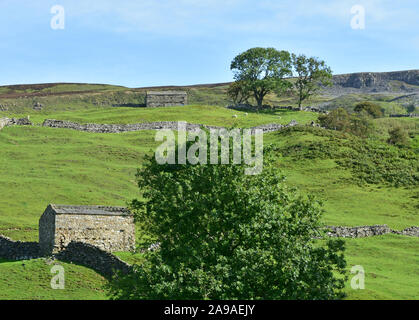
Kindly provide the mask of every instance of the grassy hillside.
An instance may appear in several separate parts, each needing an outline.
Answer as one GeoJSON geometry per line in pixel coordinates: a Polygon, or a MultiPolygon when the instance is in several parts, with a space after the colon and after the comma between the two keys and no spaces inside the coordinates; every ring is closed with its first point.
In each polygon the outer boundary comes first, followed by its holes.
{"type": "MultiPolygon", "coordinates": [[[[84,111],[68,111],[56,113],[44,112],[34,114],[30,116],[31,121],[36,124],[41,124],[45,118],[72,121],[82,123],[93,123],[122,124],[163,121],[186,121],[190,123],[197,123],[229,127],[236,125],[240,127],[249,127],[261,124],[274,123],[288,124],[292,120],[297,120],[300,124],[305,124],[317,118],[316,113],[306,112],[299,112],[283,110],[274,111],[266,113],[249,112],[247,116],[246,113],[221,107],[211,106],[187,105],[189,106],[158,108],[123,108],[92,109],[84,111]],[[241,115],[235,119],[234,115],[241,115]]],[[[25,116],[23,114],[14,116],[25,116]]]]}
{"type": "MultiPolygon", "coordinates": [[[[417,239],[393,235],[387,235],[378,237],[365,239],[350,239],[346,241],[349,280],[346,287],[347,299],[361,300],[366,299],[419,299],[419,274],[416,267],[419,262],[419,256],[417,251],[418,243],[417,239]],[[353,265],[362,265],[365,271],[365,290],[353,290],[350,285],[351,274],[350,270],[353,265]]],[[[34,300],[53,299],[66,300],[91,299],[98,300],[107,299],[106,290],[106,280],[90,269],[80,266],[57,261],[51,263],[44,259],[37,259],[29,261],[0,261],[0,299],[27,299],[34,300]],[[65,290],[52,290],[50,284],[53,275],[50,270],[55,263],[64,267],[65,273],[65,290]]],[[[139,256],[126,253],[118,253],[119,256],[130,263],[141,263],[139,256]]]]}
{"type": "MultiPolygon", "coordinates": [[[[266,137],[266,142],[275,145],[279,158],[279,168],[283,170],[289,183],[308,193],[314,194],[323,201],[326,212],[324,217],[327,224],[352,226],[359,225],[387,224],[394,228],[404,228],[410,225],[417,225],[419,221],[417,196],[417,187],[410,185],[395,187],[391,182],[392,173],[397,177],[402,177],[402,167],[392,165],[400,156],[397,148],[387,146],[383,143],[378,141],[372,142],[368,153],[372,158],[363,158],[365,141],[336,132],[313,128],[301,129],[295,128],[271,134],[266,137]],[[375,156],[383,147],[395,152],[391,157],[391,163],[385,161],[377,162],[375,156]],[[370,179],[372,174],[368,175],[371,164],[378,167],[377,172],[384,170],[388,173],[385,177],[372,175],[379,183],[367,183],[364,179],[370,179]],[[353,167],[341,160],[350,159],[357,161],[362,158],[364,162],[360,163],[353,167]]],[[[406,177],[418,176],[419,162],[416,156],[411,152],[412,161],[407,164],[406,177]]],[[[399,163],[404,163],[402,157],[399,163]]]]}
{"type": "MultiPolygon", "coordinates": [[[[376,299],[385,300],[399,299],[400,300],[415,300],[419,299],[419,271],[417,267],[419,264],[419,256],[418,252],[419,242],[417,238],[412,238],[394,235],[387,235],[372,238],[354,239],[346,239],[346,255],[349,271],[353,265],[362,265],[365,272],[365,290],[353,290],[350,286],[350,281],[348,281],[346,289],[347,299],[360,300],[367,299],[372,300],[376,299]]],[[[354,275],[349,273],[349,279],[354,275]]]]}
{"type": "MultiPolygon", "coordinates": [[[[183,86],[173,86],[142,88],[128,88],[120,86],[93,84],[58,83],[56,84],[20,85],[10,86],[0,86],[0,115],[40,113],[39,109],[34,111],[34,105],[42,105],[42,111],[52,113],[66,110],[71,111],[97,109],[104,109],[116,107],[144,107],[146,92],[150,90],[182,90],[187,92],[189,103],[195,105],[217,105],[222,107],[233,104],[226,94],[229,83],[183,86]]],[[[384,109],[386,114],[395,113],[403,114],[407,113],[407,108],[412,104],[419,108],[417,91],[419,87],[406,85],[412,92],[393,91],[374,93],[354,92],[339,91],[333,94],[333,90],[327,90],[303,102],[304,106],[319,105],[326,109],[333,109],[339,107],[343,107],[351,111],[357,102],[364,101],[369,101],[377,103],[384,109]]],[[[273,106],[297,106],[297,97],[292,94],[278,97],[274,94],[268,94],[264,103],[273,106]]]]}
{"type": "MultiPolygon", "coordinates": [[[[0,147],[2,154],[0,161],[0,193],[8,196],[0,198],[0,233],[11,236],[16,239],[37,239],[37,226],[39,217],[48,203],[123,205],[137,195],[137,190],[134,175],[144,155],[151,152],[156,145],[154,141],[154,132],[135,132],[119,134],[93,134],[70,130],[39,127],[6,127],[0,133],[0,147]]],[[[82,113],[73,115],[64,113],[58,118],[84,122],[100,122],[119,123],[166,120],[171,121],[179,120],[206,124],[252,126],[265,123],[276,122],[288,123],[292,119],[304,123],[316,117],[313,113],[286,111],[276,115],[250,114],[246,116],[242,113],[217,107],[204,107],[190,107],[157,109],[136,109],[128,108],[122,111],[105,113],[93,112],[83,120],[82,113]],[[232,117],[233,113],[239,115],[237,119],[232,117]]],[[[53,117],[58,116],[47,114],[43,117],[53,117]]],[[[43,116],[37,119],[42,122],[43,116]]]]}
{"type": "MultiPolygon", "coordinates": [[[[323,200],[325,209],[324,222],[331,225],[360,225],[387,224],[396,230],[419,224],[418,187],[409,180],[418,172],[417,159],[412,151],[419,146],[418,119],[384,119],[376,119],[376,138],[366,141],[336,132],[310,128],[299,128],[265,135],[264,140],[274,146],[277,154],[277,166],[287,177],[288,183],[323,200]],[[412,149],[407,157],[395,147],[387,146],[386,141],[388,129],[396,126],[404,126],[411,136],[412,149]],[[370,170],[372,165],[377,166],[376,170],[370,170]],[[402,182],[397,187],[394,181],[402,182]]],[[[0,233],[18,240],[38,240],[38,220],[48,203],[122,205],[139,195],[134,175],[145,154],[150,154],[156,145],[154,138],[155,132],[146,131],[117,134],[97,134],[36,126],[22,127],[5,127],[0,133],[0,233]]],[[[29,116],[35,124],[41,124],[44,119],[51,118],[87,123],[133,123],[149,121],[184,121],[211,125],[248,127],[268,123],[288,123],[293,119],[304,125],[317,118],[317,113],[285,111],[251,112],[247,115],[243,112],[208,105],[207,101],[216,101],[226,87],[189,87],[198,103],[192,106],[148,109],[127,106],[140,104],[143,95],[141,91],[122,88],[107,88],[84,88],[87,93],[71,85],[64,85],[66,90],[73,90],[74,94],[56,95],[51,92],[65,88],[42,88],[51,94],[23,99],[8,99],[0,97],[0,103],[17,104],[8,110],[0,112],[0,116],[29,116]],[[33,101],[40,101],[45,105],[42,111],[32,110],[33,101]],[[112,107],[115,103],[126,107],[112,107]]],[[[347,240],[349,267],[360,263],[367,271],[367,287],[365,291],[354,291],[348,287],[349,298],[357,299],[374,298],[410,299],[419,298],[417,270],[419,239],[390,235],[384,237],[347,240]]],[[[23,262],[0,262],[0,298],[52,299],[106,299],[103,289],[104,279],[91,270],[73,265],[66,265],[69,271],[68,290],[61,292],[49,289],[49,265],[41,259],[23,262]]],[[[141,257],[121,252],[120,257],[130,262],[141,261],[141,257]]],[[[141,234],[137,234],[138,240],[143,240],[141,234]]]]}
{"type": "Polygon", "coordinates": [[[102,300],[107,299],[105,288],[106,280],[95,272],[87,268],[81,266],[60,262],[49,262],[44,259],[37,259],[28,261],[4,261],[0,260],[0,300],[12,300],[16,299],[33,300],[74,300],[87,299],[102,300]],[[64,268],[65,286],[63,290],[55,290],[51,288],[51,280],[54,275],[50,272],[54,264],[59,264],[64,268]]]}

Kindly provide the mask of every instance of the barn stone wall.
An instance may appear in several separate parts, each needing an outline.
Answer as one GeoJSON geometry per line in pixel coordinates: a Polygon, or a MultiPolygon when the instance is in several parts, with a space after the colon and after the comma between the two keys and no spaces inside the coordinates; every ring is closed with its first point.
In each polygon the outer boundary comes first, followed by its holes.
{"type": "Polygon", "coordinates": [[[39,221],[39,242],[41,253],[44,255],[49,255],[54,250],[55,234],[55,214],[49,205],[44,213],[41,217],[39,221]]]}
{"type": "Polygon", "coordinates": [[[135,249],[135,232],[134,219],[132,215],[122,216],[90,215],[76,214],[59,214],[55,216],[55,238],[53,251],[57,252],[62,250],[72,241],[90,244],[108,252],[125,251],[131,251],[135,249]]]}
{"type": "Polygon", "coordinates": [[[178,106],[183,106],[187,104],[187,93],[179,91],[166,91],[162,92],[147,92],[146,101],[146,107],[157,107],[178,106]]]}

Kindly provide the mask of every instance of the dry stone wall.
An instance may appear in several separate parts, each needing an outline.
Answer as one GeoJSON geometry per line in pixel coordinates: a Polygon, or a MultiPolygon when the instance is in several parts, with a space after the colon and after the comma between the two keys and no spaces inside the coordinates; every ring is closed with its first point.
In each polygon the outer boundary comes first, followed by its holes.
{"type": "MultiPolygon", "coordinates": [[[[74,122],[51,119],[46,119],[43,124],[44,127],[59,128],[71,129],[81,131],[96,133],[118,133],[135,131],[168,129],[171,130],[178,130],[179,122],[153,122],[147,123],[127,124],[123,125],[119,124],[79,124],[74,122]]],[[[287,125],[277,124],[267,124],[249,128],[253,132],[257,129],[262,129],[264,133],[278,131],[284,128],[295,126],[299,124],[294,120],[287,125]]],[[[194,124],[186,123],[185,131],[194,131],[200,128],[211,129],[224,129],[223,127],[203,125],[204,124],[194,124]]]]}
{"type": "MultiPolygon", "coordinates": [[[[150,130],[168,129],[173,130],[178,130],[178,122],[152,122],[148,123],[126,124],[80,124],[73,122],[60,120],[48,119],[43,122],[43,127],[60,128],[71,129],[81,131],[96,133],[118,133],[135,131],[150,130]]],[[[195,130],[201,127],[214,128],[219,128],[214,126],[205,126],[197,124],[192,124],[186,123],[186,130],[191,131],[195,130]]]]}
{"type": "Polygon", "coordinates": [[[383,235],[391,233],[401,235],[419,237],[419,227],[415,226],[407,228],[401,231],[392,230],[386,225],[375,225],[373,226],[346,227],[336,226],[328,226],[327,229],[329,230],[327,234],[331,237],[352,238],[359,238],[375,236],[383,235]]]}
{"type": "Polygon", "coordinates": [[[36,242],[28,242],[14,241],[9,238],[0,235],[0,258],[8,260],[27,260],[36,258],[40,257],[40,253],[39,244],[36,242]]]}
{"type": "Polygon", "coordinates": [[[2,129],[9,124],[10,119],[6,118],[0,118],[0,130],[2,129]]]}
{"type": "Polygon", "coordinates": [[[32,125],[28,118],[19,118],[21,119],[14,118],[10,118],[4,117],[6,118],[0,118],[0,130],[4,128],[5,126],[20,125],[32,125]]]}
{"type": "Polygon", "coordinates": [[[417,226],[414,226],[407,228],[401,231],[392,230],[392,233],[401,235],[410,236],[419,237],[419,227],[417,226]]]}
{"type": "MultiPolygon", "coordinates": [[[[132,272],[132,266],[126,263],[114,255],[93,245],[81,242],[74,241],[69,243],[64,249],[55,255],[57,259],[67,262],[79,264],[90,268],[105,276],[110,277],[117,271],[124,273],[132,272]]],[[[407,236],[419,237],[419,226],[410,227],[400,231],[391,230],[387,225],[376,225],[374,226],[348,227],[332,226],[326,227],[329,231],[327,235],[331,237],[354,238],[358,238],[376,236],[392,233],[407,236]]],[[[26,242],[14,241],[4,236],[0,235],[0,258],[10,260],[25,260],[37,258],[41,257],[39,244],[35,242],[26,242]]],[[[157,244],[154,249],[159,249],[157,244]]]]}

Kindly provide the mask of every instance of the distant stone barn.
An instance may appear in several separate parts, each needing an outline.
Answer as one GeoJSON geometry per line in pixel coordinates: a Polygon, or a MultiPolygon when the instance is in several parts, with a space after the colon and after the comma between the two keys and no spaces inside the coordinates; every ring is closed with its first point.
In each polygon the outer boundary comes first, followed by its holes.
{"type": "Polygon", "coordinates": [[[46,255],[61,252],[71,241],[87,243],[109,252],[124,251],[132,251],[135,247],[135,232],[134,217],[126,208],[118,207],[96,206],[78,206],[58,205],[50,204],[46,209],[39,221],[39,243],[42,254],[46,255]]]}
{"type": "Polygon", "coordinates": [[[187,93],[183,91],[148,91],[146,97],[146,107],[159,107],[178,106],[182,106],[187,105],[187,93]]]}

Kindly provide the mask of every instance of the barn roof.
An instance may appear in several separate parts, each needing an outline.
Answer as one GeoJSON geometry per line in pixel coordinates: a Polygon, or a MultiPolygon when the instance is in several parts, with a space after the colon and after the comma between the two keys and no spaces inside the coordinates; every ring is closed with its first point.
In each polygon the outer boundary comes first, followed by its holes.
{"type": "Polygon", "coordinates": [[[98,215],[119,216],[123,216],[131,214],[128,209],[123,207],[101,206],[72,205],[64,205],[50,204],[47,209],[51,209],[54,213],[58,215],[63,214],[88,215],[98,215]]]}

